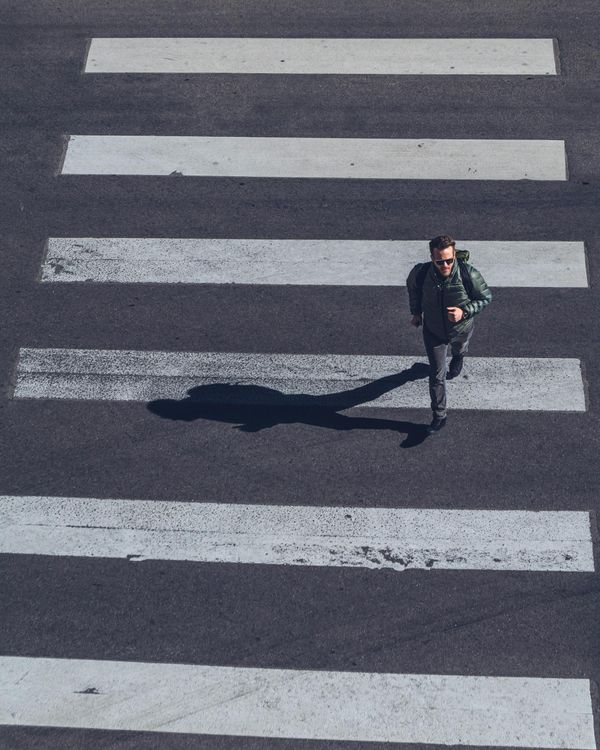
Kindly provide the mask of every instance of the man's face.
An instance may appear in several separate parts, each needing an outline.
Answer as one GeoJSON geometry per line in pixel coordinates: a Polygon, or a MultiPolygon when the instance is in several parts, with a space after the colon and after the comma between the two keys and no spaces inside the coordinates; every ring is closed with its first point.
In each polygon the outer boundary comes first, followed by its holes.
{"type": "Polygon", "coordinates": [[[432,261],[435,265],[436,269],[443,277],[447,277],[451,274],[455,260],[455,252],[454,247],[450,246],[442,250],[438,249],[434,249],[431,254],[432,261]]]}

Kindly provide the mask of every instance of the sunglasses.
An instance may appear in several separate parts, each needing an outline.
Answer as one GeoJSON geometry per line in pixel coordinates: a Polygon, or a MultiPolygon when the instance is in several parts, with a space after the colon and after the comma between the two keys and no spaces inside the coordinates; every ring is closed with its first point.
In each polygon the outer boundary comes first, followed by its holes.
{"type": "Polygon", "coordinates": [[[450,266],[454,263],[454,258],[437,260],[434,261],[436,265],[441,266],[445,265],[450,266]]]}

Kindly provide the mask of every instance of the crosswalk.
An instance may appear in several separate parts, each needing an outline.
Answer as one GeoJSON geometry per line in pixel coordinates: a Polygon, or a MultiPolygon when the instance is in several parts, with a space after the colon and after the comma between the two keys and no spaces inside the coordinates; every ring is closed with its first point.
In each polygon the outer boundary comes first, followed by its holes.
{"type": "Polygon", "coordinates": [[[239,137],[189,136],[70,135],[61,174],[86,175],[229,176],[279,178],[480,180],[514,180],[567,181],[565,142],[559,140],[423,139],[239,137]]]}
{"type": "MultiPolygon", "coordinates": [[[[595,750],[594,685],[580,675],[557,675],[550,664],[547,677],[296,669],[17,655],[0,656],[0,724],[255,738],[595,750]]],[[[303,570],[345,568],[441,575],[437,571],[561,575],[595,573],[595,523],[592,509],[570,510],[567,496],[561,510],[532,509],[513,498],[510,510],[425,506],[399,492],[395,508],[330,503],[286,505],[267,495],[263,503],[229,503],[224,496],[183,502],[156,497],[147,499],[18,494],[0,495],[0,554],[58,559],[123,559],[142,565],[150,561],[190,565],[287,566],[303,570]]],[[[24,346],[20,347],[11,397],[16,402],[142,402],[157,420],[240,422],[250,433],[279,423],[274,413],[301,414],[308,425],[356,408],[429,410],[423,355],[123,349],[24,346]]],[[[69,133],[58,177],[97,176],[294,179],[568,182],[567,141],[556,139],[487,139],[305,137],[97,134],[69,133]]],[[[411,267],[427,255],[425,239],[330,239],[315,232],[317,238],[49,236],[38,280],[47,289],[93,289],[102,284],[400,287],[411,267]]],[[[557,42],[550,38],[444,39],[446,55],[431,55],[432,39],[256,38],[142,38],[93,37],[81,75],[152,74],[438,76],[560,76],[557,42]]],[[[582,359],[537,356],[534,341],[530,357],[470,357],[466,373],[449,384],[449,401],[455,411],[548,414],[583,419],[590,407],[582,359]]],[[[524,238],[464,240],[490,286],[504,288],[508,298],[517,289],[589,290],[585,238],[546,240],[524,238]]]]}
{"type": "MultiPolygon", "coordinates": [[[[343,410],[358,406],[427,409],[430,398],[422,383],[428,372],[422,357],[270,354],[64,349],[22,349],[19,356],[14,394],[16,398],[34,398],[153,401],[162,398],[176,398],[190,392],[192,404],[229,403],[280,406],[300,406],[343,410]]],[[[447,385],[454,407],[462,409],[565,411],[586,411],[586,396],[580,361],[570,358],[473,358],[469,359],[469,374],[447,385]]]]}
{"type": "Polygon", "coordinates": [[[66,722],[78,728],[307,739],[513,747],[595,748],[590,688],[587,680],[478,677],[263,669],[130,662],[1,657],[0,662],[0,689],[7,697],[0,710],[0,721],[25,725],[64,726],[66,722]]]}
{"type": "Polygon", "coordinates": [[[370,568],[476,570],[594,571],[594,563],[590,516],[585,512],[496,511],[368,508],[254,505],[47,497],[0,497],[0,553],[93,557],[123,557],[133,561],[153,559],[222,563],[365,567],[370,568]]]}
{"type": "MultiPolygon", "coordinates": [[[[41,278],[43,282],[234,284],[370,286],[401,286],[413,266],[427,256],[427,243],[423,240],[323,240],[128,238],[124,237],[70,238],[51,237],[48,242],[41,278]]],[[[491,287],[586,288],[588,283],[584,244],[580,242],[554,241],[467,241],[474,262],[491,287]]]]}
{"type": "Polygon", "coordinates": [[[85,67],[85,73],[172,73],[288,74],[451,75],[554,75],[558,72],[553,39],[444,39],[445,56],[432,55],[435,39],[232,38],[122,38],[94,38],[91,43],[85,67]]]}

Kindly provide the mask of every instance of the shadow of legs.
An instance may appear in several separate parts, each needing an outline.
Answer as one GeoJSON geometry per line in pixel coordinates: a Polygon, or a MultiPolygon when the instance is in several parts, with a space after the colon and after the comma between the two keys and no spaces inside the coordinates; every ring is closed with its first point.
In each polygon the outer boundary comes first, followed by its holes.
{"type": "Polygon", "coordinates": [[[385,429],[408,433],[402,447],[412,447],[421,443],[427,436],[424,425],[384,419],[362,418],[343,415],[338,412],[368,403],[386,393],[411,381],[426,378],[429,373],[428,365],[416,362],[412,367],[399,373],[387,376],[350,390],[317,396],[309,394],[287,394],[265,386],[216,383],[198,386],[189,390],[187,398],[181,400],[167,399],[154,400],[148,403],[147,409],[159,417],[179,421],[193,421],[197,419],[206,419],[236,424],[238,429],[245,432],[257,432],[284,423],[302,423],[338,430],[361,429],[385,429]]]}

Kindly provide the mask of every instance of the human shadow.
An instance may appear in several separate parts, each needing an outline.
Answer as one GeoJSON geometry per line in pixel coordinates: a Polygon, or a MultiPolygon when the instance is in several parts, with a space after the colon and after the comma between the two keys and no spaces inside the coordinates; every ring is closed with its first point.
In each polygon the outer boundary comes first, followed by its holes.
{"type": "Polygon", "coordinates": [[[371,401],[388,392],[409,382],[429,377],[429,365],[415,362],[412,367],[398,373],[387,376],[350,390],[321,395],[301,394],[287,394],[266,386],[217,383],[197,386],[187,391],[187,397],[180,400],[170,399],[153,400],[146,405],[149,411],[162,418],[180,421],[193,421],[197,419],[205,419],[237,424],[235,428],[245,432],[256,432],[282,424],[298,423],[338,430],[369,429],[384,429],[407,434],[401,446],[407,448],[421,444],[427,438],[426,425],[403,421],[365,417],[348,416],[339,412],[371,401]]]}

